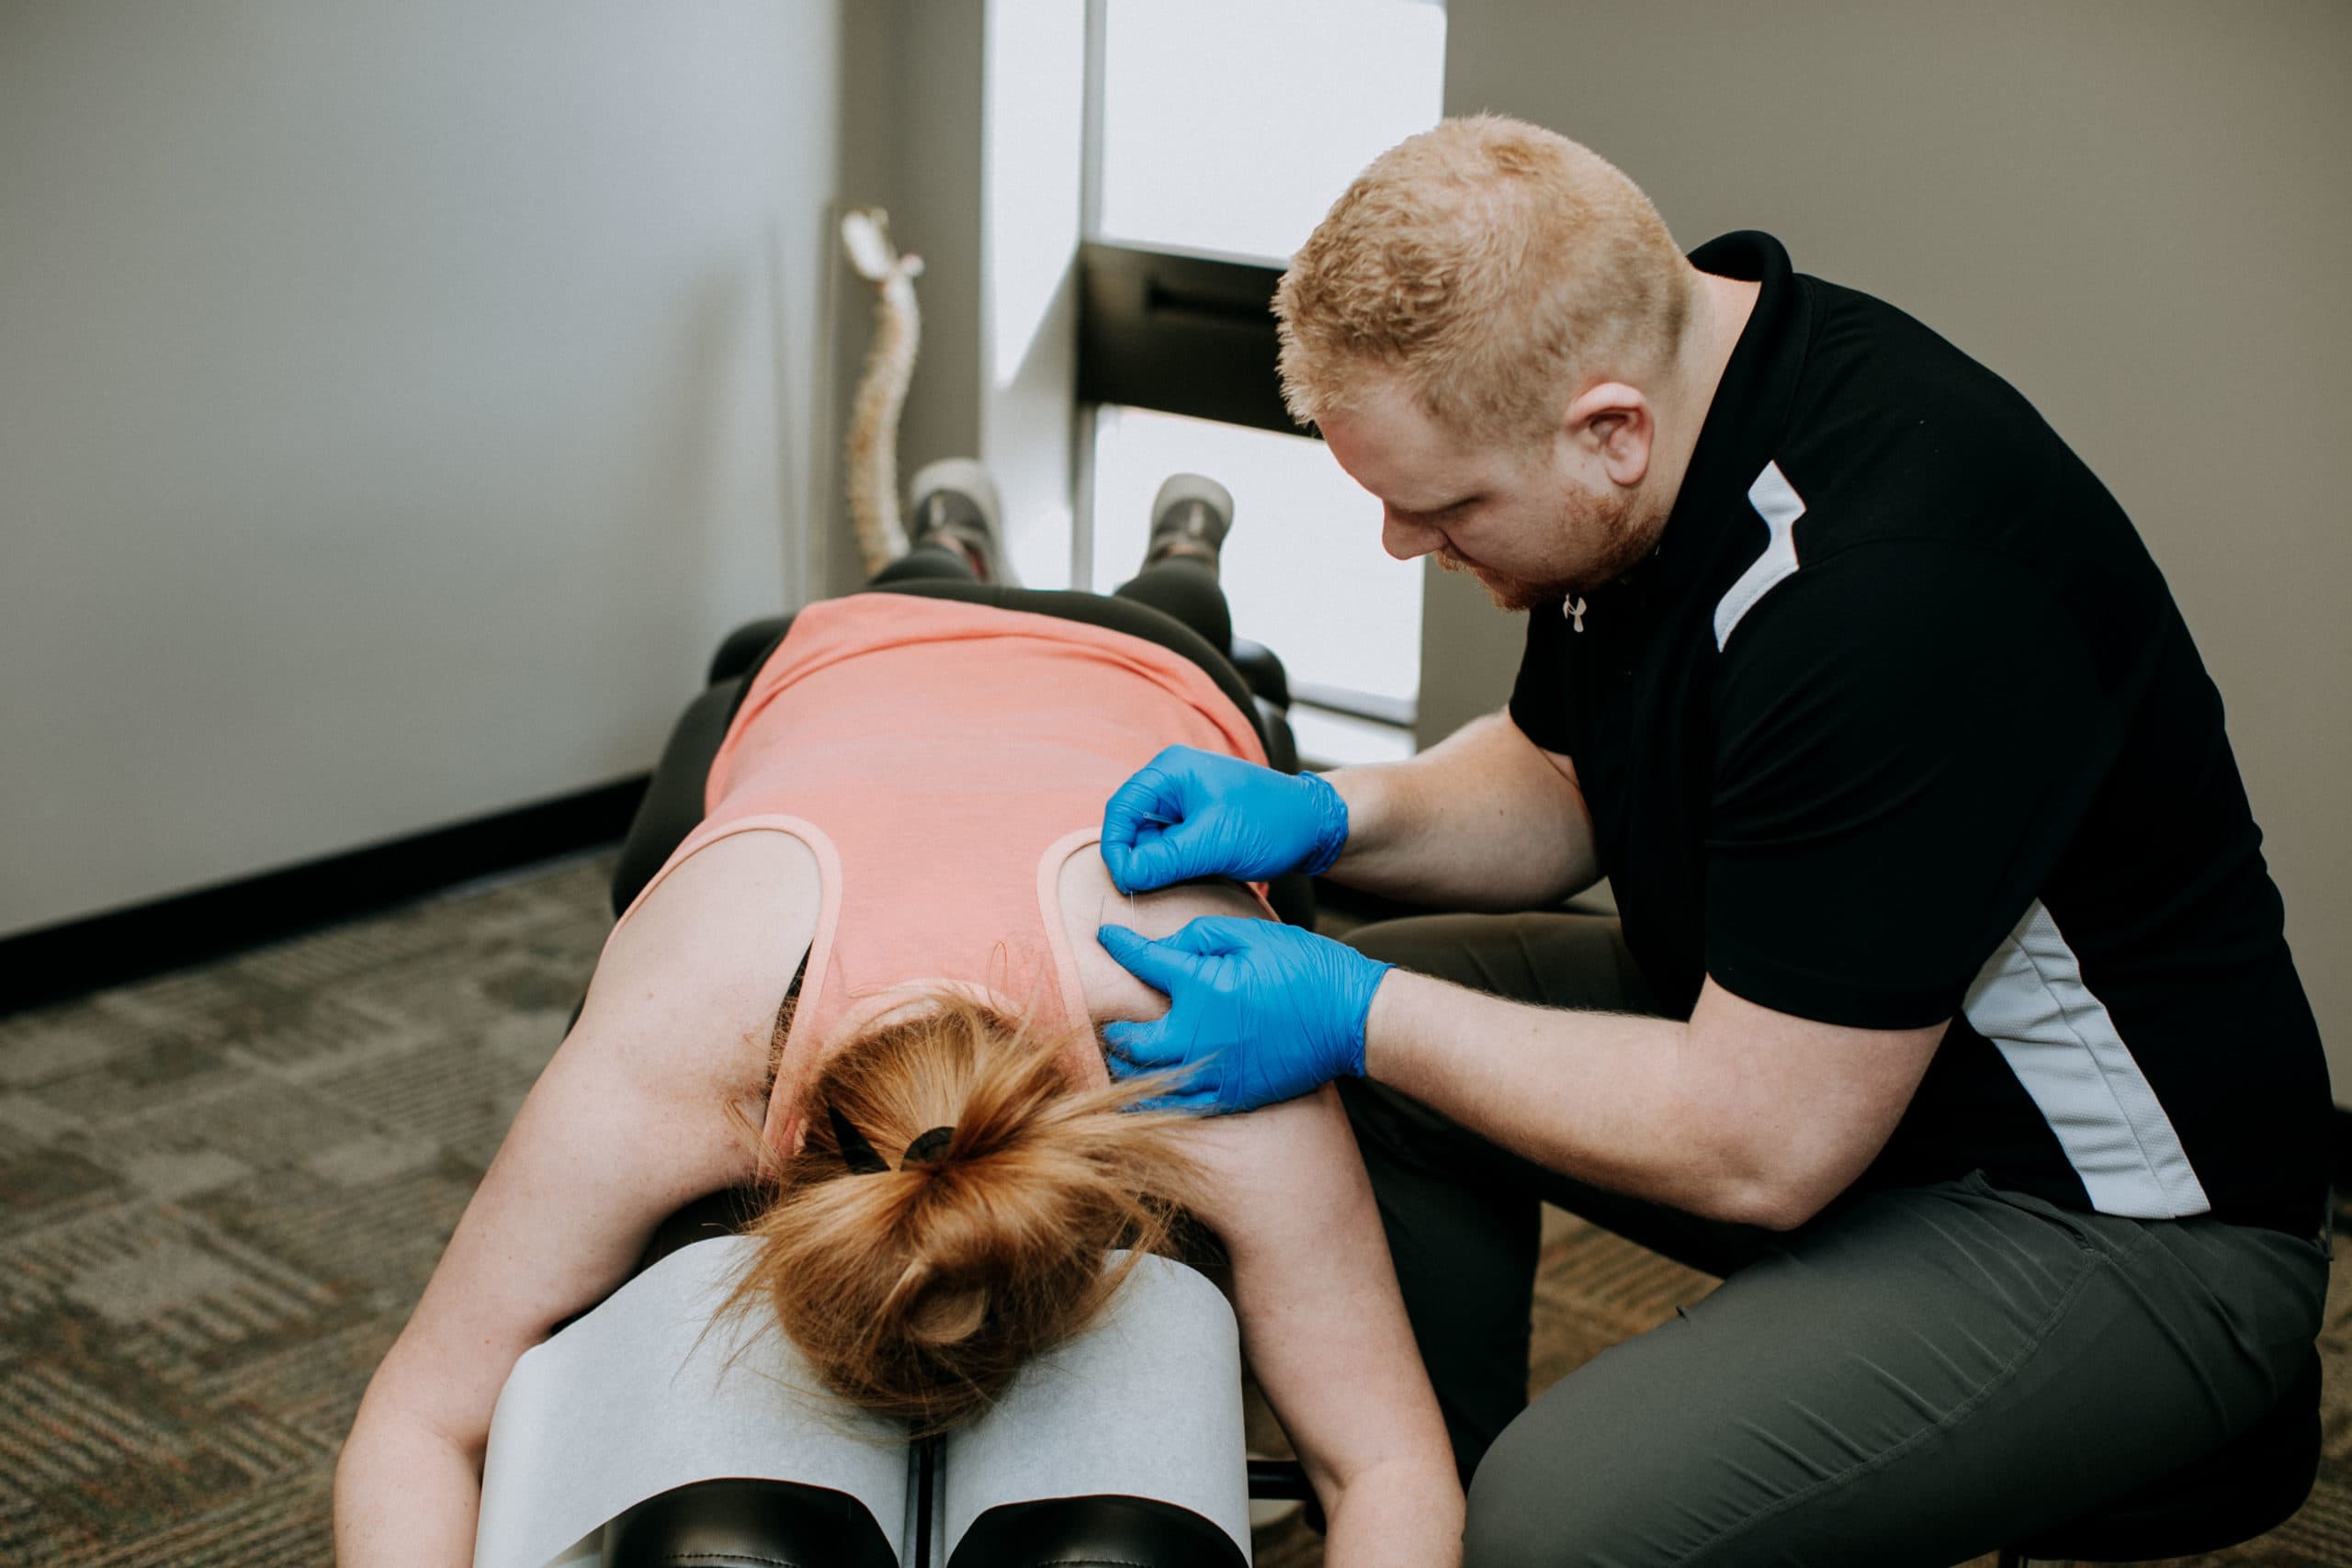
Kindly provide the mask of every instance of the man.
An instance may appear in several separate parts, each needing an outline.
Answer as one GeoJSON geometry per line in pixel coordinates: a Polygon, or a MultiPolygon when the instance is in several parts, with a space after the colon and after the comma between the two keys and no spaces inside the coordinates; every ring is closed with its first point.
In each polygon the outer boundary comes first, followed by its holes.
{"type": "Polygon", "coordinates": [[[1102,852],[1123,887],[1298,869],[1444,908],[1543,912],[1606,874],[1623,923],[1554,912],[1426,917],[1365,929],[1350,948],[1293,929],[1206,920],[1154,944],[1105,927],[1105,946],[1172,1000],[1165,1020],[1113,1031],[1130,1070],[1188,1067],[1170,1102],[1227,1112],[1341,1079],[1470,1495],[1466,1562],[1948,1564],[2059,1521],[2212,1450],[2267,1411],[2311,1356],[2325,1286],[2325,1067],[2211,683],[2152,560],[2112,499],[2013,389],[1891,306],[1799,273],[1769,236],[1734,233],[1682,257],[1640,190],[1590,151],[1532,126],[1488,117],[1448,122],[1385,153],[1341,197],[1284,276],[1277,300],[1289,402],[1384,508],[1384,545],[1398,558],[1435,552],[1531,618],[1510,705],[1410,761],[1295,779],[1181,751],[1157,758],[1108,804],[1102,852]],[[1672,1323],[1603,1355],[1527,1404],[1528,1322],[1540,1197],[1728,1279],[1672,1323]]]}

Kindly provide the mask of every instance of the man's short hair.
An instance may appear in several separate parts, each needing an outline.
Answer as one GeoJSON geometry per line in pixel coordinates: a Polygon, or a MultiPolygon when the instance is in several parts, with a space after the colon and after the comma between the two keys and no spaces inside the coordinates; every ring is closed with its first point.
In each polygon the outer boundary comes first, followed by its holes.
{"type": "Polygon", "coordinates": [[[1531,439],[1558,421],[1580,375],[1599,370],[1634,375],[1671,364],[1690,310],[1691,274],[1654,205],[1628,177],[1589,148],[1544,128],[1494,114],[1448,119],[1382,153],[1346,190],[1296,255],[1275,294],[1283,390],[1293,415],[1304,423],[1355,406],[1370,381],[1399,377],[1426,412],[1457,434],[1482,439],[1531,439]]]}

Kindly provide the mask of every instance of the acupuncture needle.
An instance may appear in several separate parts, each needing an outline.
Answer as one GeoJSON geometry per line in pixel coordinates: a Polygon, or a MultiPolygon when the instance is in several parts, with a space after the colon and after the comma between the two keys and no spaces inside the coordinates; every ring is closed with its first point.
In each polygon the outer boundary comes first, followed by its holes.
{"type": "MultiPolygon", "coordinates": [[[[1151,825],[1163,828],[1175,825],[1172,819],[1162,818],[1151,814],[1147,814],[1142,820],[1151,825]]],[[[1136,919],[1136,894],[1130,888],[1127,892],[1130,907],[1129,927],[1133,929],[1136,919]]]]}

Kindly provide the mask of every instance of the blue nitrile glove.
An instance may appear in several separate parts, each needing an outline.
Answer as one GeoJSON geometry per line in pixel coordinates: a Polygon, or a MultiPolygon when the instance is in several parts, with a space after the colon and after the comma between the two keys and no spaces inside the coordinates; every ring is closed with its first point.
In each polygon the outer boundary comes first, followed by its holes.
{"type": "Polygon", "coordinates": [[[1317,774],[1291,774],[1188,746],[1167,747],[1117,789],[1106,804],[1100,848],[1115,886],[1130,895],[1210,874],[1261,881],[1297,869],[1318,875],[1338,858],[1348,836],[1348,809],[1336,790],[1317,774]]]}
{"type": "Polygon", "coordinates": [[[1123,1077],[1170,1068],[1192,1068],[1190,1074],[1148,1107],[1223,1113],[1244,1111],[1310,1092],[1333,1077],[1363,1074],[1366,1018],[1375,992],[1391,964],[1368,958],[1343,944],[1295,927],[1244,918],[1204,916],[1162,941],[1150,942],[1124,926],[1102,926],[1096,935],[1107,952],[1138,978],[1171,998],[1169,1013],[1151,1022],[1114,1022],[1103,1027],[1114,1074],[1123,1077]]]}

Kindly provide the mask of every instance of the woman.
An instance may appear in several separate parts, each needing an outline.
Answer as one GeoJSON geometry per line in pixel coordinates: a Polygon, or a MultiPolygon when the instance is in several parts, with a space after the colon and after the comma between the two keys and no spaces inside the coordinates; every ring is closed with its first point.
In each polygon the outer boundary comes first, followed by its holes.
{"type": "Polygon", "coordinates": [[[1167,743],[1264,760],[1232,677],[1200,634],[1138,603],[1193,608],[1203,630],[1222,636],[1214,571],[1231,502],[1207,480],[1164,487],[1147,570],[1112,600],[997,587],[993,495],[969,466],[917,491],[916,547],[873,591],[807,608],[744,688],[702,790],[704,818],[636,897],[601,956],[582,1016],[526,1100],[405,1329],[371,1382],[337,1471],[337,1547],[345,1568],[470,1561],[483,1450],[498,1391],[522,1352],[614,1289],[665,1215],[706,1193],[762,1182],[773,1196],[752,1230],[764,1248],[736,1302],[766,1307],[820,1379],[849,1401],[936,1430],[983,1407],[1024,1359],[1078,1333],[1119,1282],[1104,1254],[1162,1240],[1175,1202],[1223,1242],[1246,1356],[1304,1460],[1327,1515],[1333,1568],[1456,1562],[1462,1503],[1443,1428],[1404,1315],[1369,1187],[1331,1092],[1245,1116],[1204,1121],[1122,1110],[1139,1091],[1110,1084],[1096,1032],[1107,1022],[1154,1019],[1167,1004],[1104,953],[1092,934],[1109,918],[1157,937],[1206,914],[1268,917],[1262,897],[1236,884],[1192,885],[1131,900],[1114,892],[1094,845],[1109,791],[1167,743]]]}

